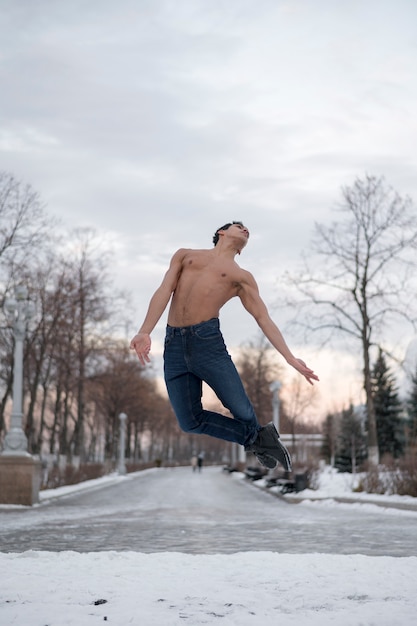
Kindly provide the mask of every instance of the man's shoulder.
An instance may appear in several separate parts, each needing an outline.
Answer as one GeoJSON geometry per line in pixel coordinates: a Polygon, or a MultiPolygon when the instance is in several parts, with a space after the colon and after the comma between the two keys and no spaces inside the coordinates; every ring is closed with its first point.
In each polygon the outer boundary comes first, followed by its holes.
{"type": "Polygon", "coordinates": [[[204,257],[210,254],[210,251],[208,250],[185,248],[179,248],[173,255],[171,261],[171,265],[183,265],[186,263],[199,260],[203,261],[204,257]]]}
{"type": "Polygon", "coordinates": [[[205,256],[210,255],[211,251],[207,249],[200,249],[184,248],[180,248],[175,252],[174,257],[175,258],[183,259],[189,256],[201,257],[205,256]]]}
{"type": "Polygon", "coordinates": [[[192,252],[192,250],[187,248],[178,248],[174,254],[173,253],[172,259],[176,260],[180,260],[184,257],[185,257],[187,253],[192,252]]]}
{"type": "Polygon", "coordinates": [[[175,255],[197,254],[205,254],[210,253],[210,249],[203,249],[183,248],[179,248],[175,253],[175,255]]]}

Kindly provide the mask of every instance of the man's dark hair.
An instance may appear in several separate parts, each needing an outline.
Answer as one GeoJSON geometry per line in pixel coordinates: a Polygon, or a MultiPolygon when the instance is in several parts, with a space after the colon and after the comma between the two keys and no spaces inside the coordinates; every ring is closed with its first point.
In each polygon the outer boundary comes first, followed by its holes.
{"type": "Polygon", "coordinates": [[[213,242],[214,246],[216,246],[219,240],[219,231],[223,230],[227,230],[228,228],[234,224],[239,224],[237,225],[243,226],[243,223],[240,221],[234,221],[224,225],[217,229],[213,237],[213,242]]]}

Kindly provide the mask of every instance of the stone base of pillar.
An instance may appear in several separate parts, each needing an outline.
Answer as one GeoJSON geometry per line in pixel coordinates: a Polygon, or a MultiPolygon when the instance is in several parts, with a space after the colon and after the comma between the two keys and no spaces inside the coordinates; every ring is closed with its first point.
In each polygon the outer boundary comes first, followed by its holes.
{"type": "Polygon", "coordinates": [[[0,457],[0,504],[14,504],[30,506],[39,502],[39,492],[41,485],[41,461],[30,456],[17,456],[6,454],[0,457]]]}

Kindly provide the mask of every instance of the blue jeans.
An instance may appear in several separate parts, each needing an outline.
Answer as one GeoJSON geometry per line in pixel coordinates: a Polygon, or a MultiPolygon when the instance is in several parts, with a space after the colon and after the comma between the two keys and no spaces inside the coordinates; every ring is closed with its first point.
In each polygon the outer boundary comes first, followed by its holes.
{"type": "Polygon", "coordinates": [[[244,445],[253,443],[261,427],[258,422],[252,405],[245,391],[239,375],[227,351],[220,328],[218,317],[199,324],[183,327],[167,326],[164,351],[164,374],[169,398],[181,429],[186,432],[204,434],[244,445]],[[203,409],[201,400],[203,381],[209,385],[222,403],[232,413],[233,419],[219,413],[203,409]]]}

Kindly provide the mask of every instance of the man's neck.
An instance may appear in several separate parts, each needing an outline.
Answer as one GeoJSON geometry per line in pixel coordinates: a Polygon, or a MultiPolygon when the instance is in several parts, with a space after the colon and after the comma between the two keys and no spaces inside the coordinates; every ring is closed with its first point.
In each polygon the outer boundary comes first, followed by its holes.
{"type": "Polygon", "coordinates": [[[214,252],[219,256],[223,256],[229,258],[234,259],[236,255],[240,255],[241,251],[241,247],[239,246],[237,242],[229,240],[230,241],[225,242],[224,239],[220,239],[216,246],[215,245],[214,252]]]}

